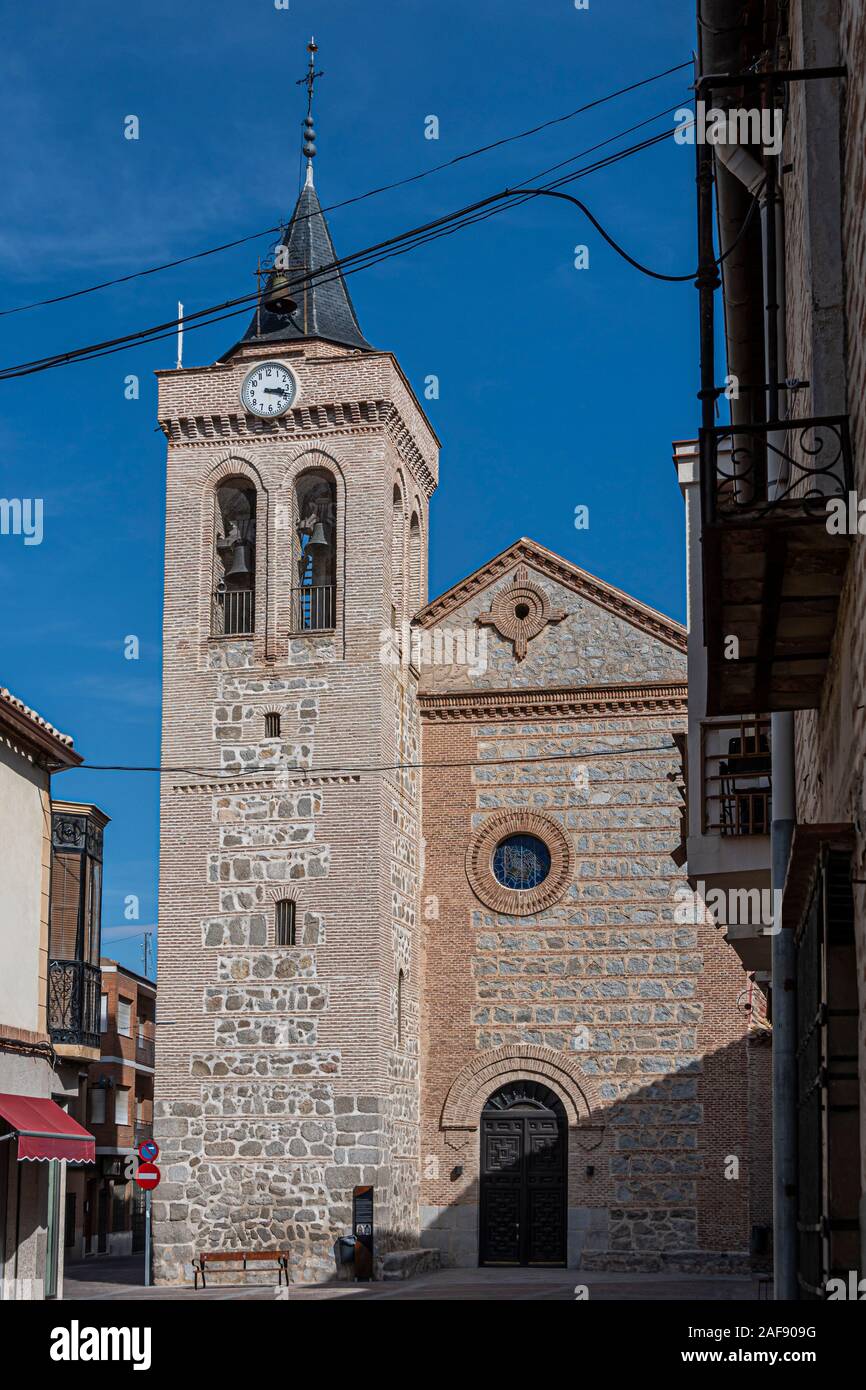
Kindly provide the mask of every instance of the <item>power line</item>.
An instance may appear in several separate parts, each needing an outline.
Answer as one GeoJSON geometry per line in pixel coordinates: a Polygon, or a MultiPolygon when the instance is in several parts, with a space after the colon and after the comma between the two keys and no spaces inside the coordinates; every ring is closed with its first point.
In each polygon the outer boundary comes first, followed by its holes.
{"type": "MultiPolygon", "coordinates": [[[[322,213],[330,212],[421,180],[443,170],[507,144],[527,138],[551,127],[571,120],[581,114],[693,65],[690,60],[647,77],[587,103],[570,112],[548,120],[528,129],[465,152],[430,168],[369,190],[321,209],[322,213]]],[[[229,250],[282,230],[281,223],[215,246],[74,291],[0,311],[2,317],[64,302],[170,269],[229,250]]],[[[302,214],[298,221],[302,220],[317,214],[302,214]]]]}
{"type": "MultiPolygon", "coordinates": [[[[460,209],[292,279],[291,288],[322,286],[335,279],[367,268],[449,234],[504,209],[492,206],[507,201],[507,207],[517,206],[530,198],[553,190],[670,138],[673,131],[666,130],[624,150],[618,151],[586,168],[572,172],[551,183],[549,189],[526,189],[520,183],[460,209]]],[[[23,362],[0,370],[0,380],[17,378],[79,361],[90,361],[132,347],[159,341],[171,336],[182,321],[185,331],[209,326],[246,312],[259,298],[253,292],[160,324],[125,335],[43,358],[23,362]]],[[[622,250],[579,200],[572,199],[590,218],[613,248],[637,269],[656,278],[673,281],[693,279],[697,272],[682,276],[668,276],[648,270],[622,250]]],[[[724,254],[731,255],[733,245],[724,254]]]]}
{"type": "Polygon", "coordinates": [[[358,765],[353,767],[323,766],[307,769],[281,768],[243,769],[237,772],[230,772],[221,768],[202,768],[186,765],[103,765],[85,762],[70,770],[83,770],[105,772],[181,774],[209,779],[249,780],[254,777],[313,778],[324,776],[351,776],[366,773],[382,773],[409,770],[475,768],[509,765],[522,766],[530,764],[554,762],[580,762],[606,757],[616,757],[655,753],[675,754],[677,750],[675,743],[664,745],[640,746],[636,748],[601,749],[581,754],[535,755],[517,758],[428,762],[402,762],[391,764],[358,765]]]}

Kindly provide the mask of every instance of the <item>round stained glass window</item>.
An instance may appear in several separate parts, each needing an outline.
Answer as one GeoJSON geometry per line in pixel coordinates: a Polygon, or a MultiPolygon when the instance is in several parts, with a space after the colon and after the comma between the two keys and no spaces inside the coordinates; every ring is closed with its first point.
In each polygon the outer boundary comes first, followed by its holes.
{"type": "Polygon", "coordinates": [[[492,867],[494,876],[501,885],[511,890],[526,890],[535,888],[547,878],[551,867],[551,856],[548,847],[539,837],[529,834],[514,834],[502,840],[493,852],[492,867]]]}

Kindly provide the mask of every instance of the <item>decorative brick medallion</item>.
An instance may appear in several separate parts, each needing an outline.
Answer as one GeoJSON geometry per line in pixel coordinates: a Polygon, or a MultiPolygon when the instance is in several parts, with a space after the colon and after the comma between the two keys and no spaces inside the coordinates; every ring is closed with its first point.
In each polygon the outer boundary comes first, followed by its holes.
{"type": "Polygon", "coordinates": [[[553,608],[544,590],[529,579],[527,567],[521,564],[515,571],[512,587],[500,590],[494,597],[489,613],[479,616],[476,620],[480,625],[492,625],[502,637],[512,642],[516,659],[520,661],[525,658],[529,641],[540,634],[548,624],[561,621],[567,616],[566,610],[553,608]]]}

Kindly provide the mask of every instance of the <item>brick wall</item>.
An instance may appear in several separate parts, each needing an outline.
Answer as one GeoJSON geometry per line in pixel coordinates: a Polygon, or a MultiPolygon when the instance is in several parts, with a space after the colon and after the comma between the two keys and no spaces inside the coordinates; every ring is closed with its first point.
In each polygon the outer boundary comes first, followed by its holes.
{"type": "MultiPolygon", "coordinates": [[[[479,1115],[486,1098],[501,1082],[527,1075],[545,1079],[573,1111],[568,1154],[568,1261],[587,1268],[740,1268],[748,1251],[750,1158],[747,1017],[740,1000],[744,978],[735,955],[714,926],[678,921],[676,891],[688,883],[669,855],[679,841],[678,755],[672,736],[686,727],[683,658],[673,623],[660,641],[646,612],[603,596],[607,609],[587,599],[588,585],[560,561],[557,581],[544,551],[528,576],[565,615],[530,641],[526,659],[517,664],[511,642],[492,631],[484,679],[451,678],[439,669],[422,673],[425,867],[423,887],[424,980],[422,1010],[422,1239],[458,1265],[478,1261],[479,1115]],[[467,848],[489,819],[501,814],[549,816],[564,831],[571,848],[572,874],[559,900],[544,911],[521,917],[491,910],[474,892],[467,870],[467,848]],[[451,1125],[451,1099],[474,1064],[481,1073],[489,1076],[451,1125]],[[544,707],[545,691],[558,693],[559,714],[544,707]],[[739,1162],[739,1178],[725,1177],[732,1157],[739,1162]],[[458,764],[436,772],[436,762],[458,764]]],[[[506,562],[455,608],[432,617],[455,627],[474,623],[515,580],[506,562]]]]}
{"type": "MultiPolygon", "coordinates": [[[[830,390],[848,391],[839,408],[850,413],[856,493],[866,498],[866,220],[866,9],[861,0],[839,0],[836,23],[830,22],[818,32],[825,48],[817,50],[801,2],[791,6],[792,67],[838,62],[847,66],[838,135],[834,125],[826,133],[838,161],[841,135],[841,210],[831,203],[828,210],[841,241],[843,304],[824,304],[813,290],[811,263],[816,233],[804,212],[808,139],[814,136],[802,91],[793,91],[788,137],[792,170],[786,179],[786,267],[788,287],[789,371],[830,390]],[[844,364],[838,380],[823,380],[812,358],[811,342],[829,331],[843,336],[840,348],[844,364]]],[[[863,779],[866,762],[866,628],[862,619],[866,597],[866,545],[861,534],[854,538],[838,619],[833,652],[820,709],[795,716],[797,817],[799,823],[853,823],[855,833],[854,879],[866,879],[866,784],[863,779]]],[[[861,1187],[866,1190],[866,920],[863,885],[855,885],[855,924],[860,995],[861,1187]]],[[[806,415],[812,407],[812,393],[806,390],[801,408],[806,415]]],[[[815,175],[820,196],[820,167],[815,175]]]]}
{"type": "Polygon", "coordinates": [[[163,764],[183,770],[163,776],[159,971],[161,1012],[174,1023],[159,1032],[156,1135],[166,1167],[154,1211],[157,1278],[166,1282],[189,1278],[192,1255],[203,1248],[291,1247],[294,1279],[320,1278],[333,1270],[331,1244],[349,1226],[353,1185],[375,1183],[378,1252],[417,1241],[418,773],[368,770],[418,758],[417,713],[412,670],[381,660],[394,604],[399,625],[421,601],[426,583],[427,502],[436,480],[436,442],[392,357],[312,343],[280,353],[246,349],[229,364],[161,375],[160,418],[168,438],[163,764]],[[292,635],[289,599],[295,571],[292,494],[295,476],[311,465],[331,472],[337,496],[337,581],[335,631],[292,635]],[[215,484],[240,473],[257,489],[256,633],[248,639],[210,637],[215,484]],[[299,379],[298,405],[279,421],[255,422],[237,404],[241,382],[252,361],[266,355],[287,360],[299,379]],[[296,946],[275,946],[275,901],[286,896],[296,903],[296,946]],[[420,518],[422,556],[414,594],[408,593],[410,519],[420,518]],[[403,547],[395,540],[394,485],[400,488],[403,547]],[[264,736],[264,712],[280,713],[280,737],[264,736]],[[397,1036],[397,995],[401,969],[402,1028],[397,1036]]]}

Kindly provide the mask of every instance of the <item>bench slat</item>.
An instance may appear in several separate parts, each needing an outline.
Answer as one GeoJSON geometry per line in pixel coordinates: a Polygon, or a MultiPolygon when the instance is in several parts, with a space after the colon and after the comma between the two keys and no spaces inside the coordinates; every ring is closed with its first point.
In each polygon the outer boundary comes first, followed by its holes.
{"type": "Polygon", "coordinates": [[[193,1260],[196,1289],[200,1276],[205,1287],[205,1272],[208,1267],[215,1264],[232,1265],[240,1265],[245,1272],[249,1263],[265,1263],[276,1264],[279,1270],[278,1281],[281,1285],[284,1274],[287,1286],[289,1282],[289,1270],[290,1252],[286,1250],[271,1251],[264,1250],[234,1251],[200,1252],[193,1260]]]}

